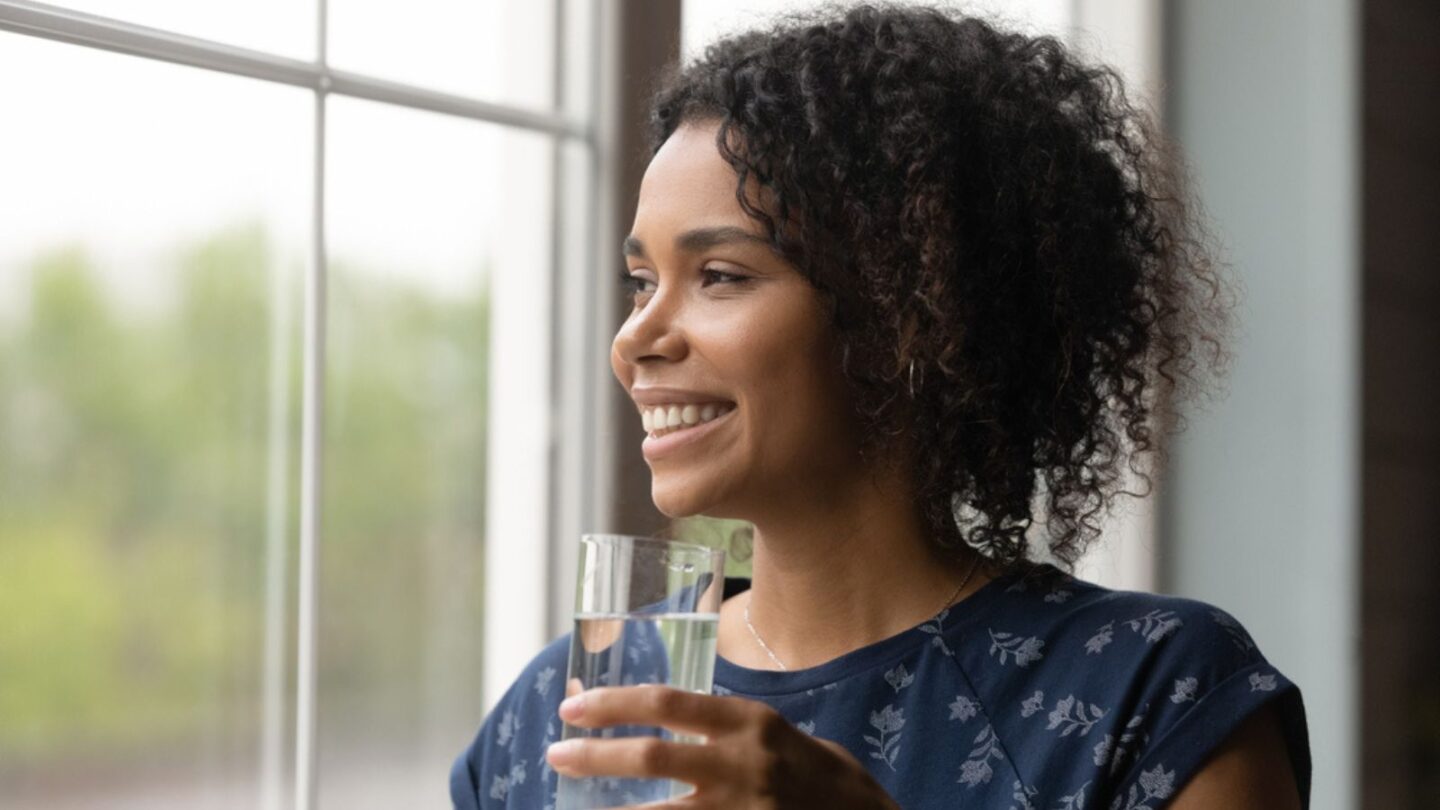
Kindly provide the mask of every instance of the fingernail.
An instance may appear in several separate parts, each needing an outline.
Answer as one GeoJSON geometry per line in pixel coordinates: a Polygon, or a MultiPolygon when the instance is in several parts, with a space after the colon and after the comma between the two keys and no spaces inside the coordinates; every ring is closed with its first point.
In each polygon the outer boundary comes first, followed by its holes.
{"type": "Polygon", "coordinates": [[[558,767],[570,764],[576,753],[581,741],[577,739],[555,742],[547,748],[546,757],[552,766],[558,767]]]}
{"type": "Polygon", "coordinates": [[[563,720],[574,720],[582,717],[584,706],[584,695],[576,695],[566,699],[559,705],[559,713],[563,720]]]}

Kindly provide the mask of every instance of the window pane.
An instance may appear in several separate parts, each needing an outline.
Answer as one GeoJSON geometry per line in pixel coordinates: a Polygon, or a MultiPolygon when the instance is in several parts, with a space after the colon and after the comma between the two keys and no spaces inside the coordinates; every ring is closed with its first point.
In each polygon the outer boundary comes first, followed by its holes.
{"type": "Polygon", "coordinates": [[[196,2],[192,0],[59,0],[53,4],[93,14],[248,48],[312,61],[316,54],[317,9],[314,0],[229,0],[225,2],[196,2]]]}
{"type": "Polygon", "coordinates": [[[0,312],[0,806],[7,808],[253,808],[286,790],[280,779],[289,709],[282,676],[293,613],[284,549],[293,539],[292,471],[297,443],[298,303],[309,215],[312,100],[307,92],[0,32],[0,76],[28,78],[0,83],[0,312]]]}
{"type": "MultiPolygon", "coordinates": [[[[506,273],[530,289],[529,300],[549,303],[550,140],[489,125],[344,98],[329,101],[327,161],[328,249],[330,253],[324,527],[319,643],[320,807],[330,808],[448,807],[448,765],[472,737],[481,717],[483,561],[487,512],[488,393],[505,384],[506,401],[543,425],[548,409],[544,399],[497,376],[490,361],[496,277],[506,273]]],[[[517,473],[532,461],[517,458],[496,484],[504,499],[528,503],[545,485],[517,473]]],[[[528,346],[522,360],[544,380],[549,352],[543,342],[528,346]]],[[[509,606],[519,615],[543,612],[544,589],[537,588],[509,606]]],[[[537,536],[508,538],[520,548],[544,543],[537,536]]],[[[523,419],[505,430],[529,431],[523,419]]],[[[511,315],[495,312],[496,325],[511,315]]]]}
{"type": "Polygon", "coordinates": [[[513,0],[410,0],[403,8],[374,0],[328,0],[329,61],[334,67],[462,95],[538,109],[550,109],[554,103],[554,3],[547,0],[526,3],[513,0]]]}
{"type": "Polygon", "coordinates": [[[560,0],[563,17],[562,31],[563,41],[557,64],[563,69],[561,96],[559,100],[563,113],[575,120],[589,121],[593,114],[592,106],[599,85],[597,44],[597,8],[593,0],[560,0]]]}

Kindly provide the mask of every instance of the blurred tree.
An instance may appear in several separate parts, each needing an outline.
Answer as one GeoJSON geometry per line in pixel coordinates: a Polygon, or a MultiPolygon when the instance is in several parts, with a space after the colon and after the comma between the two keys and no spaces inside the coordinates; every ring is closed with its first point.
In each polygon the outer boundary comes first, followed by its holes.
{"type": "MultiPolygon", "coordinates": [[[[300,378],[297,318],[274,349],[276,305],[296,306],[299,271],[276,253],[262,226],[242,223],[177,250],[172,261],[137,281],[100,267],[78,245],[49,250],[18,270],[29,297],[0,318],[0,631],[0,763],[72,767],[78,758],[120,759],[193,746],[201,737],[247,748],[259,716],[273,361],[282,360],[289,447],[281,448],[289,471],[287,547],[293,546],[300,378]]],[[[346,305],[335,310],[327,466],[343,473],[328,477],[326,538],[347,547],[325,574],[322,619],[328,665],[322,689],[342,687],[348,673],[393,673],[396,685],[416,680],[404,661],[419,656],[416,628],[423,620],[427,567],[415,535],[439,514],[473,546],[483,521],[484,402],[488,312],[486,293],[448,297],[333,270],[346,305]],[[357,600],[384,603],[388,620],[375,621],[357,600]],[[482,403],[480,413],[457,414],[453,398],[482,403]]]]}

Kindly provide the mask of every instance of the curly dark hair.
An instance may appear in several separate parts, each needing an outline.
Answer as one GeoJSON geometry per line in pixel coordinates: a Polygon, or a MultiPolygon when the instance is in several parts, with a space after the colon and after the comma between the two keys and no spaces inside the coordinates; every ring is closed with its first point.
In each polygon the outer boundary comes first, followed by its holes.
{"type": "Polygon", "coordinates": [[[1040,510],[1051,556],[1069,567],[1095,537],[1115,495],[1147,496],[1154,486],[1141,455],[1163,453],[1163,435],[1184,425],[1171,404],[1206,389],[1207,372],[1224,372],[1232,292],[1184,186],[1180,164],[1145,112],[1127,99],[1119,76],[1109,67],[1086,64],[1052,36],[1029,37],[944,8],[864,4],[789,15],[767,28],[726,38],[664,80],[651,105],[652,152],[686,122],[718,122],[717,147],[738,174],[736,195],[744,211],[763,225],[774,249],[798,268],[828,303],[838,335],[841,366],[866,429],[865,453],[909,464],[932,542],[952,554],[966,543],[1003,567],[1030,559],[1029,531],[1040,510]],[[1146,484],[1144,493],[1124,490],[1125,466],[1146,484]],[[757,182],[763,199],[747,192],[747,181],[757,182]]]}

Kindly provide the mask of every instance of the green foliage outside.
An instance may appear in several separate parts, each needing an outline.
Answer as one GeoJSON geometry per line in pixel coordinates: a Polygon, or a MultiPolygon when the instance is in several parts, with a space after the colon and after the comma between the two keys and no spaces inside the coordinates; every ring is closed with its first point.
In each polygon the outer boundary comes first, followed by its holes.
{"type": "Polygon", "coordinates": [[[751,574],[751,555],[753,551],[753,526],[746,521],[725,519],[702,516],[676,519],[672,526],[675,538],[713,548],[720,548],[726,551],[726,576],[748,578],[751,574]]]}
{"type": "MultiPolygon", "coordinates": [[[[143,289],[141,306],[115,300],[103,272],[81,247],[58,247],[20,269],[28,298],[0,314],[0,763],[51,763],[143,751],[182,750],[197,739],[228,735],[236,748],[248,748],[260,721],[267,519],[280,506],[287,554],[286,627],[293,633],[300,396],[299,269],[276,255],[262,228],[242,225],[180,249],[155,290],[143,289]],[[277,272],[290,326],[284,337],[284,498],[270,504],[272,357],[277,272]]],[[[401,284],[370,283],[332,268],[325,546],[327,568],[322,586],[322,694],[351,687],[402,692],[426,687],[409,662],[424,661],[422,626],[458,603],[426,601],[425,588],[447,572],[455,586],[473,590],[458,606],[477,611],[484,482],[485,368],[488,307],[484,294],[444,299],[401,284]]],[[[454,652],[474,667],[479,641],[474,638],[454,652]]]]}

